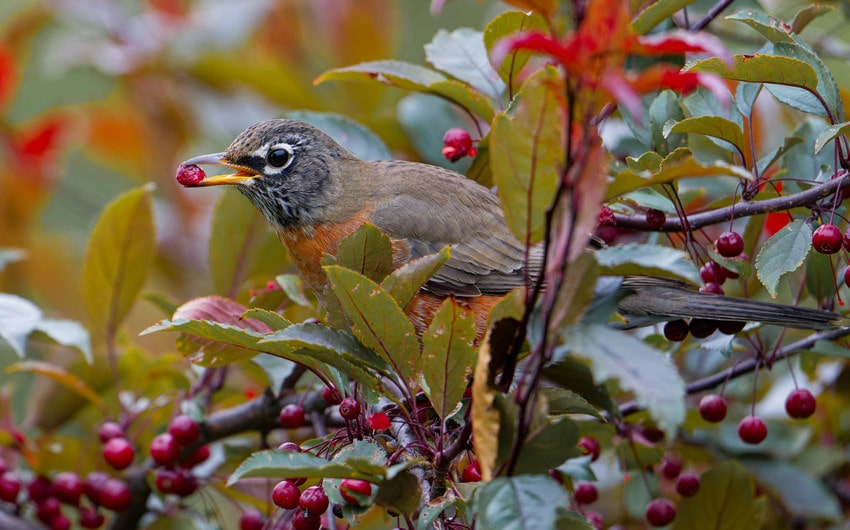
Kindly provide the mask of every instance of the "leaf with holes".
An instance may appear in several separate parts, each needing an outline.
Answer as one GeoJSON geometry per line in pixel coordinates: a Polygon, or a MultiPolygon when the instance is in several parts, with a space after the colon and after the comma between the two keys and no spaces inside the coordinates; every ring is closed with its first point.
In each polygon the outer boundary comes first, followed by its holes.
{"type": "Polygon", "coordinates": [[[755,268],[759,279],[774,299],[777,294],[777,288],[780,280],[785,274],[797,270],[803,263],[812,245],[812,228],[803,220],[797,220],[788,224],[764,243],[755,260],[755,268]]]}
{"type": "Polygon", "coordinates": [[[392,248],[389,237],[372,224],[366,223],[357,230],[343,239],[340,243],[337,255],[337,264],[357,272],[376,282],[382,281],[392,270],[392,248]]]}
{"type": "Polygon", "coordinates": [[[473,314],[459,305],[451,298],[446,298],[426,331],[422,337],[423,348],[422,361],[425,391],[439,417],[445,419],[453,412],[463,396],[477,356],[477,352],[473,345],[476,335],[476,328],[473,314]]]}

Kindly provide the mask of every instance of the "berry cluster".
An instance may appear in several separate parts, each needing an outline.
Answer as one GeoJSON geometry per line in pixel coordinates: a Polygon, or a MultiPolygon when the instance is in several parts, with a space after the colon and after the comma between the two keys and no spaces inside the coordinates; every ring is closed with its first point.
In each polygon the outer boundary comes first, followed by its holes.
{"type": "Polygon", "coordinates": [[[160,493],[177,495],[179,497],[187,497],[196,491],[198,487],[197,477],[191,472],[193,468],[207,460],[211,454],[208,445],[201,445],[186,456],[185,450],[196,445],[201,437],[201,430],[199,425],[187,415],[182,414],[172,418],[168,426],[168,431],[155,436],[150,444],[149,450],[152,459],[158,466],[155,472],[155,486],[160,493]]]}

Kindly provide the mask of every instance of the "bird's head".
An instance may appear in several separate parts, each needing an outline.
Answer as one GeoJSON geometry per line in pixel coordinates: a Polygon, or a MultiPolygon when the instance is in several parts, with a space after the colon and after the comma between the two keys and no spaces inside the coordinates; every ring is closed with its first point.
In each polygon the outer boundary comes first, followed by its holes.
{"type": "Polygon", "coordinates": [[[333,204],[339,183],[336,175],[343,160],[354,160],[354,157],[323,132],[308,124],[297,120],[279,119],[265,121],[252,125],[240,134],[224,152],[199,156],[186,161],[182,165],[217,165],[233,169],[233,173],[210,176],[188,187],[233,185],[251,201],[277,229],[309,225],[319,220],[325,208],[333,204]]]}

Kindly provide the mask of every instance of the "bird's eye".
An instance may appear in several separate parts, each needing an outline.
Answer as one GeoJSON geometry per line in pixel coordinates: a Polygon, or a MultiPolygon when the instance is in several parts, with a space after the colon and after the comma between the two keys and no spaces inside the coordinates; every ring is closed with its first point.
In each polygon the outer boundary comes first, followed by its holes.
{"type": "Polygon", "coordinates": [[[267,161],[270,166],[281,168],[287,166],[289,163],[292,155],[290,151],[283,149],[273,149],[268,153],[267,157],[267,161]]]}

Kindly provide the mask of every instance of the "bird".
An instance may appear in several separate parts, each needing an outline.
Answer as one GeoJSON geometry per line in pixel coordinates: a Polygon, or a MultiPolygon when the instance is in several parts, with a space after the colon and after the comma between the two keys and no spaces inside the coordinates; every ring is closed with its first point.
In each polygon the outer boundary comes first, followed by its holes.
{"type": "MultiPolygon", "coordinates": [[[[485,335],[489,312],[510,290],[531,285],[542,275],[544,254],[541,244],[528,249],[509,229],[496,192],[452,170],[418,162],[395,160],[364,161],[353,155],[321,130],[297,119],[274,119],[256,123],[239,134],[224,152],[198,156],[182,162],[181,167],[207,165],[224,166],[234,172],[182,183],[187,187],[234,186],[260,211],[278,235],[304,279],[321,300],[325,300],[330,288],[321,265],[324,254],[336,255],[340,242],[368,222],[389,236],[393,250],[393,268],[450,247],[450,257],[404,309],[420,337],[445,298],[450,296],[474,315],[478,340],[485,335]]],[[[847,325],[844,316],[828,311],[702,292],[679,280],[656,277],[627,277],[616,280],[617,309],[622,319],[619,327],[636,327],[667,321],[691,318],[731,322],[756,322],[803,329],[826,330],[847,325]]]]}

